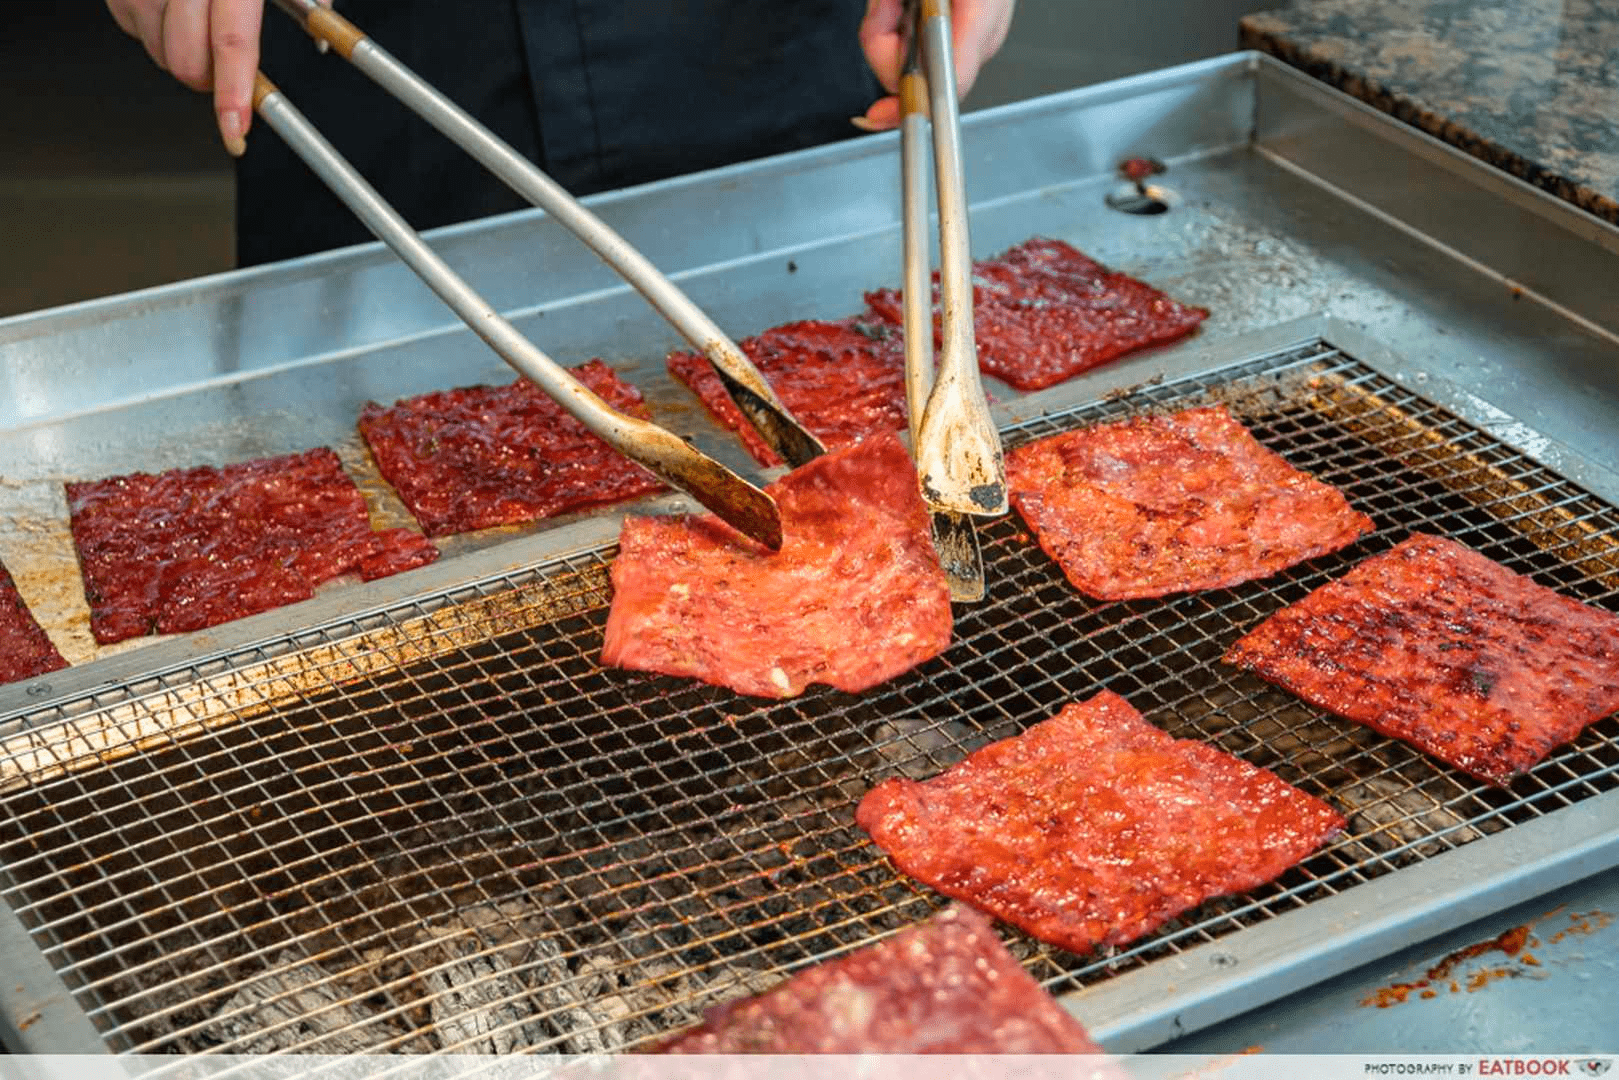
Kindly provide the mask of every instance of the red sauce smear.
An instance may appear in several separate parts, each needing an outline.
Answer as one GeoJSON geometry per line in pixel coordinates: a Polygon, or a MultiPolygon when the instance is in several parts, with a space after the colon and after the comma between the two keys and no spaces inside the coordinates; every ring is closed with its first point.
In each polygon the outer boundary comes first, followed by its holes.
{"type": "MultiPolygon", "coordinates": [[[[424,394],[386,407],[367,402],[358,424],[382,472],[429,536],[441,536],[542,518],[661,490],[663,485],[648,471],[614,451],[527,380],[496,387],[476,386],[424,394]]],[[[571,370],[578,379],[619,411],[642,418],[651,416],[639,392],[598,359],[571,370]]]]}
{"type": "MultiPolygon", "coordinates": [[[[1361,1001],[1360,1005],[1387,1008],[1406,1002],[1414,992],[1423,1000],[1436,998],[1443,990],[1450,993],[1475,992],[1501,979],[1522,977],[1530,973],[1527,969],[1543,967],[1543,961],[1529,950],[1542,944],[1532,933],[1534,922],[1510,928],[1495,937],[1463,947],[1450,953],[1426,971],[1423,978],[1410,982],[1399,982],[1378,989],[1361,1001]],[[1515,964],[1488,966],[1457,976],[1456,969],[1464,963],[1498,950],[1514,960],[1515,964]]],[[[1599,911],[1569,914],[1569,926],[1551,934],[1545,939],[1547,943],[1558,943],[1571,934],[1591,934],[1611,924],[1612,916],[1599,911]]]]}

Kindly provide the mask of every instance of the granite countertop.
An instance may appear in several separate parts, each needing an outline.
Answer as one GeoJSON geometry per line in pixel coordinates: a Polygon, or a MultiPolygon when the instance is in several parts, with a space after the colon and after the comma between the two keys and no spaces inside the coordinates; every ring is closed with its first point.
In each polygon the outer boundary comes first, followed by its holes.
{"type": "Polygon", "coordinates": [[[1619,0],[1296,0],[1289,8],[1247,16],[1241,23],[1243,47],[1262,50],[1612,223],[1619,224],[1619,0]]]}

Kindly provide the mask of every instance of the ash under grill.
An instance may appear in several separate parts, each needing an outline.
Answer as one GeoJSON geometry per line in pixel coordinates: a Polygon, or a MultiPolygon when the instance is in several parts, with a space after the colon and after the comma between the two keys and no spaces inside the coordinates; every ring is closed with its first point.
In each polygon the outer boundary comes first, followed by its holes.
{"type": "Polygon", "coordinates": [[[113,1050],[142,1052],[593,1051],[632,1048],[696,1019],[709,1004],[762,989],[791,970],[921,920],[941,900],[897,875],[852,821],[859,795],[886,775],[926,776],[1106,686],[1174,735],[1203,738],[1279,774],[1349,815],[1347,835],[1268,887],[1205,905],[1135,947],[1080,959],[1007,930],[1013,950],[1054,993],[1088,986],[1619,786],[1619,720],[1607,718],[1502,792],[1218,663],[1225,647],[1267,615],[1418,529],[1452,537],[1580,601],[1619,611],[1619,511],[1323,342],[1205,375],[1145,389],[1008,430],[1009,445],[1116,415],[1225,399],[1268,447],[1344,492],[1379,528],[1348,550],[1236,588],[1155,600],[1100,604],[1077,595],[1013,516],[982,528],[989,598],[958,611],[955,644],[932,663],[859,697],[819,689],[789,703],[761,703],[708,687],[596,666],[608,599],[607,548],[30,715],[0,760],[0,847],[7,901],[113,1050]]]}

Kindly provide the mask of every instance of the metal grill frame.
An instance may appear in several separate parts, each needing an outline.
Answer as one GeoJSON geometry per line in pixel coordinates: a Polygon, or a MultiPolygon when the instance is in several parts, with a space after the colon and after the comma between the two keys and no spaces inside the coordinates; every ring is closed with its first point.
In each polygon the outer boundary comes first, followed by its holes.
{"type": "MultiPolygon", "coordinates": [[[[1520,785],[1529,789],[1497,804],[1449,771],[1436,769],[1409,747],[1353,729],[1354,757],[1377,764],[1371,776],[1423,790],[1440,825],[1403,838],[1398,830],[1410,819],[1377,820],[1368,811],[1390,799],[1371,800],[1364,812],[1375,827],[1351,828],[1346,838],[1271,885],[1243,896],[1206,904],[1193,918],[1110,955],[1082,962],[1026,940],[1015,942],[1025,963],[1114,1051],[1137,1049],[1229,1016],[1443,928],[1600,869],[1619,852],[1619,723],[1610,716],[1572,746],[1560,749],[1520,785]],[[1510,820],[1511,826],[1484,836],[1480,831],[1510,820]],[[1363,849],[1355,859],[1342,856],[1357,844],[1363,849]],[[1371,847],[1375,833],[1390,833],[1371,847]]],[[[43,708],[16,710],[0,719],[0,730],[14,731],[3,743],[12,771],[0,777],[0,801],[7,801],[31,783],[48,791],[75,783],[86,763],[110,758],[144,742],[148,758],[185,744],[189,752],[212,739],[227,754],[231,734],[267,716],[299,711],[277,704],[350,694],[354,685],[374,686],[404,679],[413,689],[402,701],[431,701],[439,691],[421,685],[437,664],[462,662],[498,666],[500,655],[488,655],[488,640],[504,632],[523,633],[537,624],[577,623],[571,638],[549,643],[559,679],[579,701],[620,692],[601,688],[602,674],[591,671],[595,625],[581,615],[602,609],[606,599],[604,575],[612,522],[579,525],[572,548],[519,569],[324,623],[175,665],[113,690],[67,696],[43,708]],[[516,598],[531,596],[540,582],[579,580],[572,590],[539,589],[541,611],[516,598]],[[73,735],[52,743],[44,737],[51,731],[73,735]],[[17,769],[28,769],[25,787],[18,786],[17,769]],[[31,757],[16,753],[27,744],[31,757]]],[[[1466,394],[1441,384],[1423,385],[1421,395],[1398,383],[1397,371],[1409,382],[1412,373],[1352,330],[1323,320],[1312,327],[1288,328],[1231,342],[1169,370],[1161,384],[1096,391],[1106,380],[1087,380],[1083,391],[1063,387],[998,409],[1009,445],[1079,423],[1168,406],[1185,407],[1192,398],[1238,378],[1271,382],[1281,372],[1276,357],[1292,353],[1292,369],[1343,361],[1355,375],[1324,391],[1341,396],[1336,406],[1352,417],[1397,427],[1401,452],[1422,459],[1426,468],[1449,469],[1460,459],[1485,479],[1471,491],[1444,485],[1447,492],[1467,504],[1446,513],[1486,515],[1478,530],[1537,531],[1543,539],[1571,530],[1598,546],[1581,554],[1573,574],[1560,572],[1552,559],[1537,576],[1542,582],[1619,608],[1618,513],[1606,488],[1610,477],[1592,463],[1558,460],[1556,468],[1499,438],[1499,417],[1465,417],[1466,394]],[[1553,475],[1583,473],[1589,491],[1553,475]],[[1500,516],[1478,504],[1501,503],[1510,512],[1500,516]],[[1590,538],[1591,522],[1601,518],[1600,529],[1590,538]],[[1435,399],[1452,399],[1450,414],[1435,399]],[[1424,428],[1424,414],[1441,422],[1424,428]]],[[[651,732],[669,715],[691,715],[705,710],[715,718],[710,726],[675,734],[717,740],[710,749],[729,747],[722,729],[750,725],[783,745],[801,730],[813,735],[825,701],[833,717],[848,712],[875,721],[890,715],[879,704],[900,702],[906,715],[927,714],[922,723],[875,738],[874,725],[821,737],[846,738],[840,757],[802,760],[732,784],[729,790],[680,764],[693,756],[685,750],[667,760],[646,759],[659,784],[710,786],[711,793],[691,796],[693,804],[755,787],[769,803],[786,801],[765,791],[773,782],[794,785],[793,799],[837,789],[849,818],[859,791],[849,792],[851,773],[828,773],[828,767],[866,762],[860,787],[874,780],[869,763],[907,763],[929,774],[956,761],[973,745],[1012,733],[1076,692],[1072,683],[1076,668],[1060,665],[987,698],[981,707],[999,709],[1001,720],[979,726],[968,744],[943,734],[954,719],[948,710],[926,711],[952,699],[948,672],[898,680],[851,704],[838,695],[818,694],[784,706],[758,705],[709,688],[664,682],[669,697],[688,705],[671,705],[669,714],[641,719],[651,732]],[[761,716],[779,714],[798,719],[759,727],[761,716]],[[1006,705],[1020,695],[1029,703],[1018,711],[1006,705]]],[[[14,857],[7,862],[4,892],[11,906],[0,912],[0,951],[14,962],[31,997],[60,996],[64,973],[81,983],[72,993],[92,1000],[88,1008],[75,997],[51,1012],[49,1024],[25,1024],[8,1013],[10,1044],[16,1049],[46,1051],[105,1049],[142,1020],[127,1022],[104,1037],[88,1022],[90,1016],[110,1016],[108,1004],[94,1000],[110,979],[84,980],[85,960],[54,967],[48,957],[61,955],[65,946],[50,941],[55,923],[39,918],[43,898],[28,899],[29,885],[18,876],[28,867],[14,857]],[[33,922],[32,933],[18,915],[33,922]]],[[[1141,634],[1186,630],[1192,640],[1177,647],[1207,653],[1216,642],[1197,630],[1200,620],[1219,620],[1229,607],[1249,605],[1241,621],[1251,625],[1287,599],[1295,599],[1356,560],[1392,545],[1402,534],[1387,523],[1398,506],[1365,505],[1357,495],[1351,462],[1344,477],[1314,467],[1317,476],[1345,487],[1357,505],[1371,513],[1380,527],[1369,545],[1356,546],[1352,558],[1318,560],[1246,588],[1121,604],[1077,603],[1098,621],[1098,632],[1118,635],[1123,650],[1141,634]],[[1274,603],[1255,607],[1245,597],[1252,592],[1274,603]]],[[[957,639],[949,655],[959,665],[983,664],[1005,676],[1004,654],[1016,644],[984,641],[998,632],[979,628],[983,613],[1012,594],[1028,604],[1030,618],[1050,618],[1058,603],[1077,604],[1058,571],[1036,546],[1012,538],[1021,527],[1014,517],[985,530],[986,557],[1005,561],[992,578],[989,604],[957,613],[957,639]],[[963,648],[975,654],[962,661],[963,648]]],[[[796,955],[784,961],[761,945],[754,950],[770,968],[795,967],[831,955],[917,919],[940,902],[936,896],[899,878],[887,885],[845,896],[830,892],[818,904],[818,923],[795,942],[796,955]]],[[[854,827],[848,823],[815,829],[814,821],[832,813],[823,805],[784,819],[784,863],[767,867],[740,845],[725,862],[743,862],[751,875],[780,874],[793,860],[843,879],[882,873],[886,862],[870,843],[829,851],[797,850],[803,843],[854,827]]],[[[1249,695],[1268,702],[1213,735],[1213,740],[1331,799],[1333,793],[1267,756],[1251,732],[1279,714],[1313,713],[1279,691],[1261,688],[1249,695]]],[[[1144,683],[1113,657],[1116,673],[1104,679],[1081,673],[1092,690],[1109,685],[1124,692],[1150,719],[1167,720],[1166,684],[1185,675],[1176,668],[1144,683]],[[1133,679],[1139,684],[1130,690],[1119,682],[1133,679]]],[[[662,880],[677,881],[685,858],[704,866],[702,849],[729,835],[717,828],[715,837],[648,850],[642,861],[674,860],[662,880]]],[[[759,924],[737,925],[737,914],[760,904],[745,900],[716,906],[719,929],[710,931],[714,939],[759,930],[759,924]]],[[[642,840],[676,839],[690,823],[667,818],[667,809],[645,806],[633,816],[646,823],[665,816],[662,827],[641,830],[642,840]]],[[[496,765],[504,736],[497,733],[469,745],[496,765]]],[[[406,845],[401,854],[424,874],[433,844],[406,845]]],[[[679,956],[713,943],[700,936],[664,949],[667,956],[679,956]]],[[[504,851],[492,833],[473,837],[497,863],[504,851]]],[[[1279,429],[1259,433],[1271,445],[1309,436],[1279,429]]],[[[567,886],[616,868],[584,864],[567,886]]],[[[1211,703],[1202,720],[1250,700],[1240,697],[1231,702],[1211,703]]],[[[584,827],[599,833],[603,850],[628,841],[611,839],[598,822],[584,827]]],[[[1212,735],[1185,722],[1165,724],[1174,733],[1212,735]]],[[[635,913],[646,937],[654,937],[659,928],[643,912],[635,913]]],[[[1205,690],[1253,678],[1222,673],[1205,690]]],[[[150,1051],[158,1044],[124,1039],[119,1049],[150,1051]]],[[[762,758],[726,762],[734,770],[769,764],[762,758]]],[[[486,809],[498,818],[507,804],[485,797],[486,809]]],[[[648,962],[645,955],[623,961],[627,971],[648,962]]],[[[639,882],[657,897],[658,876],[639,882]]],[[[576,803],[557,812],[578,814],[590,808],[576,803]]],[[[554,547],[569,536],[536,537],[554,547]]],[[[221,974],[242,957],[218,961],[221,974]]],[[[622,731],[582,735],[582,739],[606,738],[622,731]]],[[[1021,663],[1039,668],[1041,658],[1022,657],[1021,663]]],[[[583,766],[601,756],[592,755],[569,766],[583,766]]],[[[993,674],[976,687],[980,692],[997,677],[993,674]]],[[[621,882],[607,885],[608,891],[631,887],[621,882]]],[[[795,913],[790,910],[778,916],[784,925],[795,913]]],[[[1331,726],[1305,721],[1312,730],[1331,726]]],[[[133,757],[114,768],[132,768],[133,757]]],[[[414,1038],[396,1040],[405,1049],[414,1038]]],[[[228,882],[214,889],[224,896],[228,882]]],[[[1339,720],[1342,731],[1356,727],[1339,720]]],[[[364,800],[364,791],[347,797],[364,800]]]]}

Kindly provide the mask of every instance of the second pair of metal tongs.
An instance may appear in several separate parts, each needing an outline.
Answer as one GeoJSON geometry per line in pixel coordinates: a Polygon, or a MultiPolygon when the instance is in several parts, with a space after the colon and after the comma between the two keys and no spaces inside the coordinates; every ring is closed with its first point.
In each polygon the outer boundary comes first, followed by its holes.
{"type": "MultiPolygon", "coordinates": [[[[494,351],[609,445],[689,495],[745,534],[775,549],[783,542],[779,513],[771,497],[666,429],[615,410],[537,348],[448,267],[261,72],[255,86],[254,109],[376,235],[398,254],[494,351]]],[[[793,418],[740,348],[679,289],[630,244],[539,169],[375,43],[349,21],[313,0],[274,0],[316,39],[336,52],[469,153],[518,193],[561,222],[614,268],[710,360],[731,397],[768,444],[789,465],[798,466],[825,452],[822,444],[793,418]]]]}
{"type": "Polygon", "coordinates": [[[979,378],[974,331],[970,249],[949,0],[906,0],[901,20],[908,44],[900,81],[904,275],[903,308],[907,392],[912,440],[923,496],[933,510],[934,541],[958,599],[980,599],[984,591],[981,557],[970,516],[993,516],[1007,512],[1007,494],[1002,450],[979,378]],[[928,152],[930,148],[938,203],[940,352],[935,373],[928,200],[928,152]]]}

